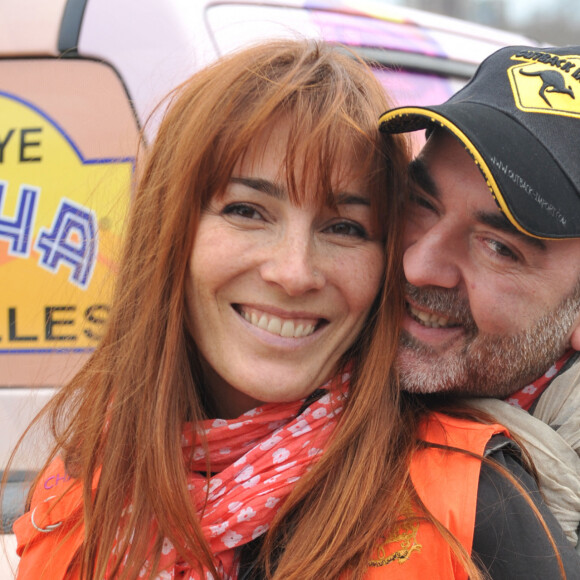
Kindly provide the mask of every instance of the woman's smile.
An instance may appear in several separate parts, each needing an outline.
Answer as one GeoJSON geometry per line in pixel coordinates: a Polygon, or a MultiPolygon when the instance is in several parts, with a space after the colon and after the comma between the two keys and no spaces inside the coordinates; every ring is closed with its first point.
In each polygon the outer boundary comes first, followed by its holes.
{"type": "Polygon", "coordinates": [[[286,338],[304,338],[311,335],[326,322],[323,318],[315,317],[306,317],[292,314],[282,315],[274,314],[257,308],[239,305],[233,305],[233,307],[243,318],[253,326],[266,331],[271,334],[286,338]]]}

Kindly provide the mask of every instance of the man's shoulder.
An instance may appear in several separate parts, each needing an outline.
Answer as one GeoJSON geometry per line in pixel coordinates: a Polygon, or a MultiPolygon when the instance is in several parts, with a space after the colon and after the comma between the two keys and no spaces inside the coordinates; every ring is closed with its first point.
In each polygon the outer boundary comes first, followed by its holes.
{"type": "Polygon", "coordinates": [[[473,399],[469,401],[470,405],[489,414],[506,427],[521,441],[532,459],[538,472],[541,488],[546,498],[546,502],[553,512],[571,542],[576,545],[578,538],[578,528],[580,517],[580,362],[575,362],[556,377],[542,395],[532,415],[503,401],[496,399],[473,399]]]}
{"type": "Polygon", "coordinates": [[[538,419],[549,425],[568,441],[580,455],[580,353],[576,353],[572,362],[567,368],[556,377],[540,397],[532,413],[538,419]]]}

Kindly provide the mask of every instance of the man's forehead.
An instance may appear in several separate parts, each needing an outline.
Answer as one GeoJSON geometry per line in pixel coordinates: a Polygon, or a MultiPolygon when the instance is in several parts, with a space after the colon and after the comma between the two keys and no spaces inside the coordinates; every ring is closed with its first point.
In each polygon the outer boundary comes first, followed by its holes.
{"type": "Polygon", "coordinates": [[[441,190],[447,185],[447,179],[461,175],[469,181],[469,186],[472,191],[476,189],[481,191],[482,198],[486,203],[492,196],[483,176],[474,160],[459,140],[443,129],[435,129],[429,136],[424,146],[417,156],[409,165],[409,175],[412,183],[418,185],[435,198],[439,198],[446,192],[441,190]],[[446,172],[442,177],[446,180],[441,182],[441,168],[445,168],[446,172]]]}
{"type": "Polygon", "coordinates": [[[431,135],[420,153],[409,165],[409,178],[411,183],[419,187],[426,193],[436,199],[443,199],[446,182],[439,183],[436,179],[438,164],[442,160],[450,167],[454,167],[458,170],[467,170],[470,182],[468,186],[472,190],[477,190],[485,209],[480,209],[475,212],[474,216],[477,221],[504,233],[518,238],[527,244],[538,249],[546,250],[548,246],[546,241],[530,236],[516,228],[502,211],[496,202],[474,160],[459,140],[444,130],[436,130],[431,135]]]}

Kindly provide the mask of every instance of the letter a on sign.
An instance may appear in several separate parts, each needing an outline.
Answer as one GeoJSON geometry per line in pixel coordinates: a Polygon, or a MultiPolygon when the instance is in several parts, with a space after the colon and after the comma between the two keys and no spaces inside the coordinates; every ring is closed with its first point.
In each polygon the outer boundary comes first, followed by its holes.
{"type": "Polygon", "coordinates": [[[96,260],[98,243],[96,218],[94,212],[69,200],[63,199],[55,217],[51,231],[41,228],[35,247],[41,254],[39,265],[52,272],[56,271],[62,263],[71,267],[70,282],[82,288],[86,288],[90,281],[96,260]]]}

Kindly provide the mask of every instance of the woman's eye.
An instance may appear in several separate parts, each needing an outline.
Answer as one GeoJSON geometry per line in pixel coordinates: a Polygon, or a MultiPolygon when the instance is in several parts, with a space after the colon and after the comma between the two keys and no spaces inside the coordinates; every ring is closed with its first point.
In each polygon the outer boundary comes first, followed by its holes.
{"type": "Polygon", "coordinates": [[[515,261],[519,260],[518,256],[506,245],[494,239],[489,239],[489,238],[483,241],[493,253],[498,255],[509,259],[515,261]]]}
{"type": "Polygon", "coordinates": [[[364,227],[359,224],[352,222],[346,221],[342,221],[331,225],[325,230],[328,232],[336,235],[352,237],[357,237],[363,239],[368,239],[369,237],[367,232],[364,227]]]}
{"type": "Polygon", "coordinates": [[[260,220],[264,218],[256,208],[249,204],[242,203],[228,204],[222,211],[223,215],[236,216],[247,219],[256,220],[260,220]]]}

